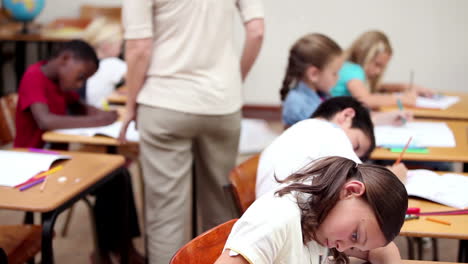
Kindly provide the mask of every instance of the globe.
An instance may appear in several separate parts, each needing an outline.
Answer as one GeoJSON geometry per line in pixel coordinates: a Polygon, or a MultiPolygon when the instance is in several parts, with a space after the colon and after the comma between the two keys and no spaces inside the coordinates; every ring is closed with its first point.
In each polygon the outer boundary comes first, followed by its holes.
{"type": "Polygon", "coordinates": [[[12,18],[18,21],[24,22],[28,22],[33,20],[37,16],[38,16],[44,7],[45,3],[45,0],[3,0],[3,6],[12,18]]]}

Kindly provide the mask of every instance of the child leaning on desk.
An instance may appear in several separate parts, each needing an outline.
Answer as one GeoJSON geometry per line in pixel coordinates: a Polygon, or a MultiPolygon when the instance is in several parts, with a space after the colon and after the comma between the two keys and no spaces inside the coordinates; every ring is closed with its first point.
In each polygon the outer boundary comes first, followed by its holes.
{"type": "MultiPolygon", "coordinates": [[[[338,71],[342,67],[343,61],[342,51],[338,44],[328,37],[321,34],[314,33],[303,36],[294,43],[289,52],[288,62],[285,75],[280,92],[282,102],[282,119],[285,126],[288,127],[302,120],[309,119],[319,105],[325,100],[330,97],[329,93],[331,88],[335,85],[338,79],[338,71]]],[[[395,111],[383,113],[372,113],[372,119],[375,124],[391,124],[400,125],[402,120],[411,118],[411,113],[403,111],[395,111]]]]}
{"type": "Polygon", "coordinates": [[[358,164],[351,160],[340,157],[328,157],[313,161],[305,167],[282,181],[283,185],[274,191],[268,193],[256,200],[235,224],[225,245],[225,249],[215,264],[253,263],[257,264],[278,263],[310,263],[317,264],[328,263],[327,257],[329,249],[336,263],[349,263],[348,255],[367,260],[372,263],[386,263],[390,264],[401,263],[401,259],[396,246],[392,241],[398,235],[406,214],[408,197],[405,187],[395,175],[387,169],[378,165],[358,164]]]}
{"type": "Polygon", "coordinates": [[[107,102],[107,98],[124,79],[127,71],[127,64],[118,56],[122,53],[123,35],[123,31],[122,26],[119,20],[100,17],[91,22],[87,27],[83,35],[83,39],[96,49],[95,50],[100,61],[99,70],[87,80],[85,90],[85,99],[88,104],[98,108],[105,108],[107,102]]]}
{"type": "MultiPolygon", "coordinates": [[[[13,147],[28,148],[41,148],[45,146],[41,135],[47,130],[71,128],[101,126],[113,123],[117,118],[117,113],[113,111],[106,112],[80,102],[76,92],[91,75],[98,69],[99,63],[95,52],[91,46],[85,42],[78,40],[73,40],[62,44],[59,50],[48,60],[39,62],[30,66],[24,74],[20,83],[18,91],[18,101],[16,113],[16,133],[13,147]],[[68,115],[69,110],[80,115],[68,115]]],[[[114,178],[99,188],[96,193],[96,201],[94,209],[100,250],[103,256],[108,256],[109,253],[121,254],[120,249],[129,250],[130,256],[138,257],[132,243],[131,238],[140,235],[137,216],[131,188],[131,182],[128,176],[114,177],[114,178]],[[122,226],[123,211],[122,204],[126,204],[127,199],[129,216],[129,226],[122,226]],[[131,237],[125,237],[123,230],[129,229],[131,237]],[[120,194],[129,192],[128,197],[124,197],[120,194]]]]}
{"type": "Polygon", "coordinates": [[[404,105],[411,106],[415,105],[417,95],[425,96],[429,96],[433,95],[433,91],[427,88],[412,84],[412,79],[409,84],[403,83],[381,84],[381,80],[385,71],[387,65],[392,55],[393,51],[389,40],[385,34],[379,31],[368,31],[359,36],[345,53],[345,57],[346,61],[341,68],[339,72],[339,79],[335,86],[331,89],[331,96],[354,96],[368,107],[372,109],[384,106],[396,106],[399,99],[404,105]],[[401,92],[401,94],[383,94],[380,92],[401,92]]]}

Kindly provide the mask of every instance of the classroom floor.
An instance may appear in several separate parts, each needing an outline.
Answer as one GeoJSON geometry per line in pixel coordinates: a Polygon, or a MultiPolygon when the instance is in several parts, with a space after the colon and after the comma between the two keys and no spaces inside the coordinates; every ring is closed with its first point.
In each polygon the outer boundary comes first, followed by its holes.
{"type": "MultiPolygon", "coordinates": [[[[91,263],[90,258],[90,254],[93,248],[93,244],[89,213],[87,208],[83,202],[78,202],[75,207],[67,236],[63,237],[61,232],[67,212],[62,213],[58,218],[55,226],[54,251],[56,263],[80,264],[87,263],[91,263]]],[[[446,239],[439,239],[439,256],[441,261],[455,262],[457,257],[458,241],[446,239]]],[[[24,213],[6,210],[0,210],[0,225],[13,224],[21,223],[23,219],[24,213]]],[[[135,196],[140,215],[142,206],[140,191],[140,181],[138,175],[138,171],[135,165],[131,165],[130,170],[133,179],[135,196]]],[[[407,244],[405,238],[397,237],[396,242],[401,252],[403,258],[408,258],[407,253],[407,244]]],[[[140,252],[144,252],[144,239],[138,238],[133,241],[140,252]]],[[[423,254],[425,259],[430,259],[432,255],[432,249],[426,245],[423,254]]],[[[240,157],[239,162],[245,158],[240,157]]],[[[39,222],[38,217],[35,222],[39,222]]],[[[39,255],[36,260],[40,259],[39,255]]]]}

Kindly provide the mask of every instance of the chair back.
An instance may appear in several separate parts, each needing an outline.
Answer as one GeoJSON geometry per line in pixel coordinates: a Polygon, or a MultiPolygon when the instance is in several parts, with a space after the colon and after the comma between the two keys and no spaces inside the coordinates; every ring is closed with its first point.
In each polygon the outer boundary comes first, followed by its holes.
{"type": "Polygon", "coordinates": [[[13,142],[15,135],[15,116],[17,101],[18,97],[16,93],[12,93],[2,97],[0,97],[0,146],[13,142]]]}
{"type": "Polygon", "coordinates": [[[260,154],[256,154],[240,164],[231,170],[229,177],[232,187],[233,194],[238,208],[241,214],[247,210],[247,209],[255,200],[256,175],[260,154]]]}
{"type": "Polygon", "coordinates": [[[169,264],[213,264],[221,254],[228,237],[234,224],[239,219],[232,219],[205,232],[195,238],[178,250],[171,260],[169,264]]]}
{"type": "Polygon", "coordinates": [[[92,19],[103,16],[109,18],[121,20],[121,7],[119,6],[102,6],[85,4],[80,7],[80,18],[88,19],[92,19]]]}
{"type": "Polygon", "coordinates": [[[7,226],[0,226],[0,248],[2,248],[6,254],[8,259],[8,263],[15,264],[24,263],[31,260],[41,249],[42,226],[36,225],[9,225],[7,226]]]}

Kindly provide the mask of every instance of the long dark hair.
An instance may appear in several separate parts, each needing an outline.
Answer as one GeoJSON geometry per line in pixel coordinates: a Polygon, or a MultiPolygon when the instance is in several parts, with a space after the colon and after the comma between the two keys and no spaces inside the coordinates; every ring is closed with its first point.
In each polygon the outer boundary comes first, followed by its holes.
{"type": "MultiPolygon", "coordinates": [[[[382,166],[366,164],[358,164],[346,158],[332,156],[319,159],[312,162],[299,171],[279,183],[289,183],[289,185],[275,192],[280,196],[294,192],[296,196],[301,194],[311,194],[307,199],[298,199],[298,205],[301,211],[301,223],[304,244],[312,240],[316,240],[315,234],[318,228],[332,209],[340,199],[340,192],[346,182],[352,179],[360,181],[365,185],[366,190],[362,197],[372,209],[385,239],[389,243],[397,236],[404,222],[404,218],[407,208],[408,195],[404,186],[398,178],[390,171],[382,166]]],[[[348,257],[335,249],[331,249],[337,263],[349,263],[348,257]]]]}
{"type": "Polygon", "coordinates": [[[282,85],[280,92],[281,101],[284,101],[290,89],[296,85],[303,77],[307,68],[310,66],[314,66],[322,70],[332,59],[333,57],[341,54],[343,49],[333,40],[323,34],[313,33],[304,36],[295,42],[295,44],[290,48],[288,63],[285,76],[282,85]]]}

